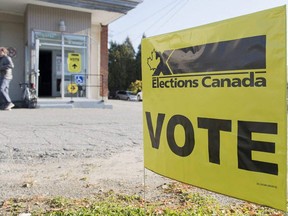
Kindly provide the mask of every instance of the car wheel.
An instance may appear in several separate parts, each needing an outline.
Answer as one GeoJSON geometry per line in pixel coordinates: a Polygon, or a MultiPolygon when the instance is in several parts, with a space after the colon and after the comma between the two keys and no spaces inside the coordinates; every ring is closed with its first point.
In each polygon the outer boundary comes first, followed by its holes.
{"type": "Polygon", "coordinates": [[[141,98],[139,94],[137,97],[138,102],[139,101],[141,101],[141,98]]]}

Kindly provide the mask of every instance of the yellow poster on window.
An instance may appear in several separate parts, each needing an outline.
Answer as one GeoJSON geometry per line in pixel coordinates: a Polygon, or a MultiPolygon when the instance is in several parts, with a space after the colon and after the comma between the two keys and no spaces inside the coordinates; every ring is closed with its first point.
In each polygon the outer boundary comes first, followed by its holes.
{"type": "Polygon", "coordinates": [[[68,53],[68,57],[67,61],[68,67],[68,71],[72,73],[80,73],[82,69],[81,68],[82,63],[81,60],[81,54],[79,53],[68,53]]]}
{"type": "Polygon", "coordinates": [[[186,183],[241,199],[269,206],[286,211],[286,67],[286,7],[284,6],[219,22],[185,30],[148,38],[142,40],[143,113],[144,153],[144,164],[146,168],[164,176],[186,183]]]}

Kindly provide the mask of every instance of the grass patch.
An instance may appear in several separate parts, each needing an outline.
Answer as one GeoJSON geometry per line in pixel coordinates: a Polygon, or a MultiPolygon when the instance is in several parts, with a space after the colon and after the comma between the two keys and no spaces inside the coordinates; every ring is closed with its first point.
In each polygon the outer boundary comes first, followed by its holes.
{"type": "Polygon", "coordinates": [[[219,215],[232,216],[245,215],[254,216],[261,215],[279,216],[284,215],[284,212],[278,211],[270,208],[248,203],[242,203],[226,205],[221,205],[217,200],[210,196],[195,192],[191,192],[186,184],[174,183],[161,188],[163,196],[160,197],[151,201],[144,201],[139,195],[129,195],[117,194],[112,191],[97,194],[94,198],[74,199],[61,197],[47,198],[36,197],[29,199],[11,199],[7,200],[0,205],[0,215],[18,215],[22,213],[28,212],[32,215],[59,216],[103,216],[155,216],[161,215],[170,216],[180,216],[219,215]]]}

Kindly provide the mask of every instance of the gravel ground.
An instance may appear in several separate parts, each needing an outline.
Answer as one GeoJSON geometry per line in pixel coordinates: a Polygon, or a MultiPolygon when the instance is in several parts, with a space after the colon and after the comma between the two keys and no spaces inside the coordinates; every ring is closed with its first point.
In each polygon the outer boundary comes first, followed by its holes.
{"type": "MultiPolygon", "coordinates": [[[[0,201],[13,197],[50,196],[85,197],[96,194],[100,191],[114,190],[118,192],[133,193],[143,193],[144,171],[142,141],[142,102],[108,101],[108,103],[113,105],[113,109],[15,109],[11,111],[1,111],[0,131],[0,201]]],[[[154,184],[160,184],[166,179],[146,170],[147,183],[150,175],[154,184]]]]}
{"type": "MultiPolygon", "coordinates": [[[[0,202],[10,198],[48,197],[61,196],[74,198],[92,196],[100,192],[112,190],[116,192],[131,194],[138,194],[146,198],[161,197],[160,187],[172,181],[144,169],[143,159],[142,102],[133,102],[112,100],[107,102],[114,107],[110,109],[15,109],[11,111],[1,111],[0,131],[0,202]]],[[[213,194],[224,202],[235,201],[226,197],[213,194]]]]}

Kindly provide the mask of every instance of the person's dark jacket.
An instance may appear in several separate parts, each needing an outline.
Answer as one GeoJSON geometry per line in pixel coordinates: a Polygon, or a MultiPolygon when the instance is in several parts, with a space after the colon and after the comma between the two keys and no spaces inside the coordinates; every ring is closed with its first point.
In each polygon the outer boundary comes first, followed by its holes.
{"type": "Polygon", "coordinates": [[[14,78],[13,77],[12,72],[12,68],[14,68],[14,65],[12,59],[8,56],[3,56],[1,57],[0,58],[0,74],[1,78],[10,79],[14,78]]]}

